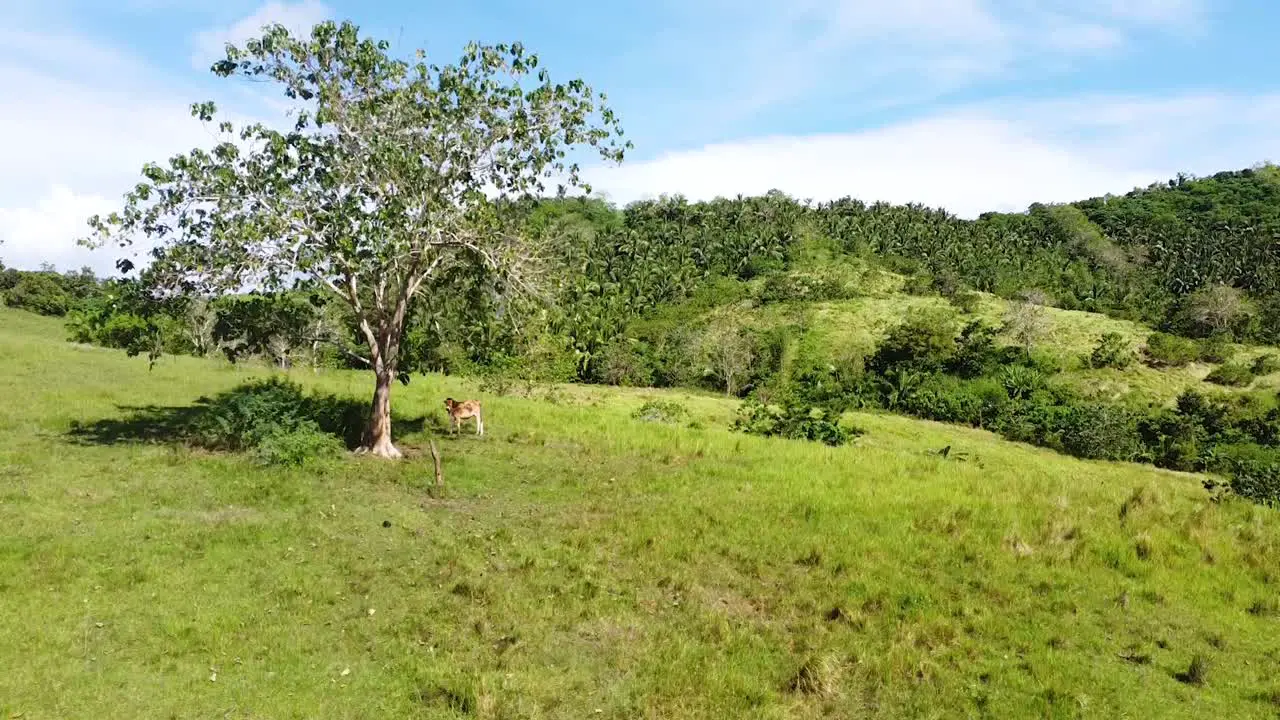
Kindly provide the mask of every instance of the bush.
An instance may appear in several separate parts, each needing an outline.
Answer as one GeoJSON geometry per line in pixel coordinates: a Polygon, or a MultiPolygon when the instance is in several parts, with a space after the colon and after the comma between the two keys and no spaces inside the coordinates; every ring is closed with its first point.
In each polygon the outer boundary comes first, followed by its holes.
{"type": "Polygon", "coordinates": [[[951,305],[964,314],[973,314],[978,308],[981,302],[981,294],[970,290],[959,290],[947,298],[951,305]]]}
{"type": "Polygon", "coordinates": [[[1067,453],[1081,458],[1130,461],[1138,457],[1142,449],[1136,416],[1124,408],[1098,403],[1065,406],[1065,411],[1058,416],[1055,429],[1062,449],[1067,453]]]}
{"type": "Polygon", "coordinates": [[[647,353],[648,345],[639,341],[626,338],[622,338],[607,346],[603,351],[599,366],[600,379],[611,385],[639,387],[647,387],[653,385],[654,375],[647,353]]]}
{"type": "Polygon", "coordinates": [[[1183,367],[1198,359],[1201,353],[1200,347],[1192,340],[1161,332],[1151,333],[1147,340],[1144,349],[1144,359],[1147,364],[1153,367],[1183,367]]]}
{"type": "Polygon", "coordinates": [[[1007,366],[1002,370],[999,379],[1009,398],[1016,400],[1026,399],[1036,392],[1045,389],[1047,385],[1047,380],[1044,374],[1034,367],[1016,366],[1007,366]]]}
{"type": "Polygon", "coordinates": [[[1255,379],[1251,368],[1241,363],[1226,363],[1214,369],[1205,379],[1209,382],[1225,386],[1242,387],[1249,385],[1255,379]]]}
{"type": "Polygon", "coordinates": [[[998,330],[979,320],[967,323],[957,339],[955,350],[947,364],[947,371],[962,377],[973,378],[989,374],[1004,363],[1010,360],[1002,348],[997,345],[996,341],[998,330]]]}
{"type": "Polygon", "coordinates": [[[1231,337],[1244,337],[1257,310],[1249,298],[1241,289],[1221,284],[1203,287],[1181,298],[1172,310],[1168,325],[1185,335],[1196,337],[1222,336],[1231,337]]]}
{"type": "Polygon", "coordinates": [[[1123,369],[1131,365],[1134,360],[1134,354],[1128,343],[1123,336],[1115,332],[1106,332],[1088,358],[1089,366],[1096,369],[1107,368],[1123,369]]]}
{"type": "Polygon", "coordinates": [[[267,429],[257,440],[251,451],[251,455],[262,464],[299,466],[318,460],[328,459],[338,456],[344,448],[340,441],[332,435],[323,431],[315,421],[304,421],[289,429],[277,426],[267,429]]]}
{"type": "Polygon", "coordinates": [[[766,277],[762,285],[759,295],[760,302],[769,303],[800,301],[814,302],[845,299],[853,297],[857,294],[849,280],[834,268],[825,268],[812,272],[801,272],[797,271],[773,274],[766,277]]]}
{"type": "Polygon", "coordinates": [[[286,379],[274,378],[246,383],[211,400],[202,398],[184,432],[193,444],[213,450],[251,451],[262,461],[297,464],[307,457],[328,455],[342,448],[339,437],[351,445],[358,444],[364,424],[366,409],[362,403],[325,396],[306,396],[299,385],[286,379]]]}
{"type": "Polygon", "coordinates": [[[21,309],[48,316],[64,316],[69,310],[73,300],[65,291],[56,277],[49,273],[25,273],[14,287],[5,294],[5,303],[10,307],[21,309]]]}
{"type": "Polygon", "coordinates": [[[893,328],[879,346],[867,365],[867,369],[881,376],[894,369],[909,369],[922,372],[935,372],[944,368],[953,358],[957,350],[955,333],[950,316],[934,312],[916,312],[904,322],[893,328]]]}
{"type": "Polygon", "coordinates": [[[918,271],[907,276],[902,287],[902,291],[908,295],[919,296],[929,296],[935,294],[934,278],[932,274],[926,271],[918,271]]]}
{"type": "Polygon", "coordinates": [[[963,380],[939,374],[925,377],[898,401],[901,410],[915,416],[945,422],[965,424],[977,427],[991,427],[998,424],[1012,407],[1004,387],[996,380],[989,378],[963,380]]]}
{"type": "Polygon", "coordinates": [[[1199,356],[1201,361],[1211,363],[1226,363],[1235,355],[1236,349],[1227,336],[1218,334],[1201,341],[1199,346],[1200,350],[1199,356]]]}
{"type": "MultiPolygon", "coordinates": [[[[1280,452],[1250,444],[1240,444],[1217,447],[1209,464],[1209,470],[1226,474],[1229,478],[1228,487],[1233,494],[1257,503],[1272,507],[1280,507],[1280,452]]],[[[1205,484],[1212,489],[1212,483],[1205,484]]]]}
{"type": "Polygon", "coordinates": [[[1254,361],[1251,367],[1252,374],[1260,377],[1272,374],[1280,371],[1280,357],[1271,353],[1258,356],[1254,361]]]}
{"type": "Polygon", "coordinates": [[[642,406],[633,412],[631,417],[638,420],[649,422],[676,423],[687,414],[686,408],[678,402],[672,401],[651,400],[645,402],[642,406]]]}
{"type": "Polygon", "coordinates": [[[862,429],[840,426],[838,414],[822,408],[788,401],[780,408],[770,407],[750,397],[741,405],[732,427],[736,431],[763,436],[775,436],[791,439],[817,441],[832,446],[840,446],[863,434],[862,429]]]}
{"type": "Polygon", "coordinates": [[[869,382],[870,378],[862,372],[860,360],[854,357],[847,357],[834,363],[807,367],[796,372],[787,389],[794,397],[796,402],[830,409],[835,413],[866,406],[868,399],[874,399],[875,392],[869,382]]]}

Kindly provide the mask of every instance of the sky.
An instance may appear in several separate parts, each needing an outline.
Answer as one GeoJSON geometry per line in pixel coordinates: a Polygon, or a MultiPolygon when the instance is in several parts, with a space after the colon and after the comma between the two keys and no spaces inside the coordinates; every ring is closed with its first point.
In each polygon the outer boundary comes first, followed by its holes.
{"type": "Polygon", "coordinates": [[[453,62],[467,42],[522,42],[558,80],[579,77],[606,93],[635,147],[620,166],[589,166],[584,173],[596,190],[617,203],[680,193],[694,200],[778,190],[815,201],[851,196],[867,201],[918,202],[971,218],[987,210],[1022,211],[1032,202],[1063,202],[1130,190],[1185,173],[1201,175],[1280,159],[1280,47],[1271,36],[1280,25],[1280,3],[1273,0],[753,0],[614,0],[603,2],[476,0],[469,2],[300,0],[0,0],[0,263],[31,270],[46,262],[62,270],[86,266],[111,275],[116,254],[77,247],[90,215],[119,209],[144,166],[213,142],[212,134],[188,112],[191,103],[210,99],[237,118],[272,119],[280,108],[269,86],[215,77],[208,71],[227,41],[242,41],[270,21],[301,31],[322,19],[351,20],[406,55],[421,47],[434,62],[453,62]]]}

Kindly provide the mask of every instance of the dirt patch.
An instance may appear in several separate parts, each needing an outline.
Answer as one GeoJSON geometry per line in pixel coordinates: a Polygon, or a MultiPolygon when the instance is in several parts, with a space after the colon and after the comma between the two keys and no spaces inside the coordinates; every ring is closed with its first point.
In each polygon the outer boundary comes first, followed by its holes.
{"type": "Polygon", "coordinates": [[[696,591],[696,595],[704,606],[713,611],[732,618],[743,619],[758,619],[761,615],[761,609],[756,603],[732,589],[723,587],[699,587],[696,591]]]}
{"type": "Polygon", "coordinates": [[[264,517],[263,512],[250,508],[229,506],[225,508],[208,510],[180,510],[165,508],[159,510],[155,513],[159,517],[174,519],[187,522],[217,525],[246,522],[260,522],[264,517]]]}

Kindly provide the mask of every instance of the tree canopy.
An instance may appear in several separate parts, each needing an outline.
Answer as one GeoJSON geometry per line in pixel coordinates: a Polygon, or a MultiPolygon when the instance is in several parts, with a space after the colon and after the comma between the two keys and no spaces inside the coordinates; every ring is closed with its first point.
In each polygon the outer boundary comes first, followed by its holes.
{"type": "MultiPolygon", "coordinates": [[[[390,435],[390,387],[399,370],[406,321],[419,297],[447,296],[466,283],[479,281],[493,297],[540,293],[541,253],[502,200],[543,194],[552,182],[561,196],[572,186],[590,190],[569,154],[579,145],[594,148],[605,161],[621,161],[629,145],[605,97],[579,79],[557,84],[521,44],[468,45],[456,65],[429,64],[420,50],[412,62],[390,56],[389,43],[362,36],[355,24],[329,22],[318,23],[306,37],[297,37],[277,23],[240,47],[230,45],[212,69],[216,75],[276,82],[295,109],[292,127],[277,129],[258,122],[238,129],[225,119],[217,125],[224,138],[211,151],[200,149],[143,167],[144,181],[126,195],[124,211],[91,218],[90,246],[129,245],[142,235],[158,240],[149,269],[152,287],[159,293],[216,294],[252,288],[277,291],[301,279],[313,281],[349,305],[377,380],[365,450],[381,456],[399,457],[390,435]]],[[[212,123],[218,111],[213,102],[193,104],[192,115],[212,123]]]]}

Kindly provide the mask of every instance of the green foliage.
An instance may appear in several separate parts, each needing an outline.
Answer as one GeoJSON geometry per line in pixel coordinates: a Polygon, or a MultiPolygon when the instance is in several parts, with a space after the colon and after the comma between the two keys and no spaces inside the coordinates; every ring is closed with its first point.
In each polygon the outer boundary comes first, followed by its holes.
{"type": "Polygon", "coordinates": [[[808,271],[775,272],[765,277],[758,296],[763,303],[789,302],[817,302],[846,299],[857,296],[854,280],[841,271],[840,267],[826,266],[816,270],[808,271]]]}
{"type": "MultiPolygon", "coordinates": [[[[1227,486],[1231,493],[1248,500],[1267,506],[1280,508],[1280,452],[1273,448],[1264,448],[1250,444],[1241,444],[1217,447],[1208,469],[1227,474],[1229,478],[1227,486]]],[[[1205,484],[1211,490],[1215,489],[1216,483],[1210,481],[1205,484]]]]}
{"type": "MultiPolygon", "coordinates": [[[[218,76],[274,81],[299,112],[284,131],[253,123],[237,130],[230,120],[218,124],[222,140],[211,152],[199,149],[143,168],[144,180],[125,196],[124,211],[89,219],[95,234],[86,245],[129,244],[143,236],[161,241],[149,271],[158,288],[215,297],[252,283],[269,293],[287,288],[301,276],[346,304],[361,334],[376,381],[375,396],[389,398],[392,382],[429,355],[424,351],[401,354],[410,318],[433,324],[453,310],[484,331],[500,332],[499,321],[526,309],[524,299],[539,293],[542,249],[519,227],[522,199],[545,191],[544,179],[559,175],[561,190],[574,186],[590,191],[568,154],[580,147],[594,149],[604,160],[621,161],[627,146],[617,118],[598,93],[580,79],[557,84],[521,44],[467,45],[456,65],[428,64],[422,51],[413,63],[389,55],[390,43],[362,36],[354,23],[326,21],[297,36],[275,23],[240,46],[230,45],[212,70],[218,76]]],[[[389,401],[372,404],[370,451],[381,456],[400,457],[390,440],[389,401]]],[[[284,331],[268,339],[273,355],[287,366],[292,323],[284,322],[284,331]]],[[[212,123],[216,106],[209,101],[192,106],[193,117],[212,123]]]]}
{"type": "Polygon", "coordinates": [[[197,404],[198,410],[183,429],[183,434],[195,445],[214,450],[257,452],[260,458],[291,462],[298,461],[303,452],[326,453],[334,447],[341,448],[340,438],[350,441],[360,426],[364,410],[362,406],[327,396],[307,396],[298,383],[279,377],[249,382],[212,398],[201,398],[197,404]],[[317,437],[324,434],[331,442],[322,444],[317,437]]]}
{"type": "Polygon", "coordinates": [[[1114,332],[1103,333],[1099,342],[1090,355],[1088,361],[1089,366],[1096,369],[1105,368],[1123,369],[1132,365],[1135,359],[1134,353],[1127,340],[1121,334],[1114,332]]]}
{"type": "Polygon", "coordinates": [[[1231,342],[1229,337],[1220,333],[1201,340],[1199,347],[1201,361],[1209,363],[1225,363],[1231,360],[1237,352],[1236,348],[1231,342]]]}
{"type": "Polygon", "coordinates": [[[42,272],[40,273],[26,273],[19,279],[14,287],[5,293],[5,304],[10,307],[26,310],[48,316],[64,316],[71,307],[72,299],[59,282],[56,275],[42,272]]]}
{"type": "Polygon", "coordinates": [[[907,320],[891,329],[867,363],[867,370],[882,375],[891,369],[907,369],[919,372],[930,372],[939,371],[952,361],[957,351],[955,332],[951,316],[940,312],[915,312],[907,320]]]}
{"type": "Polygon", "coordinates": [[[1242,363],[1229,362],[1217,367],[1205,377],[1206,381],[1224,386],[1241,387],[1247,386],[1252,383],[1255,378],[1254,374],[1250,366],[1242,363]]]}
{"type": "Polygon", "coordinates": [[[1137,416],[1127,409],[1111,405],[1095,403],[1066,406],[1057,416],[1053,431],[1062,450],[1067,453],[1081,458],[1129,461],[1137,459],[1142,451],[1137,416]]]}
{"type": "Polygon", "coordinates": [[[732,427],[737,431],[749,434],[819,442],[832,446],[838,446],[846,444],[863,433],[862,429],[843,426],[839,423],[839,414],[828,409],[795,402],[790,400],[779,407],[765,404],[753,398],[747,398],[741,405],[732,427]]]}
{"type": "Polygon", "coordinates": [[[632,413],[632,418],[646,422],[677,423],[688,414],[688,410],[680,402],[665,400],[649,400],[632,413]]]}
{"type": "Polygon", "coordinates": [[[1275,373],[1280,371],[1280,356],[1274,353],[1266,353],[1256,357],[1253,362],[1250,368],[1252,373],[1256,376],[1261,377],[1275,373]]]}
{"type": "Polygon", "coordinates": [[[1250,325],[1256,315],[1256,307],[1241,289],[1222,284],[1212,284],[1201,288],[1180,298],[1172,311],[1167,324],[1181,334],[1191,337],[1204,338],[1216,336],[1244,339],[1253,335],[1250,325]]]}
{"type": "Polygon", "coordinates": [[[1200,347],[1195,341],[1166,333],[1156,332],[1148,336],[1143,351],[1145,363],[1157,368],[1172,367],[1183,367],[1198,359],[1201,352],[1200,347]]]}
{"type": "Polygon", "coordinates": [[[947,298],[951,305],[964,314],[972,314],[976,312],[981,302],[981,295],[976,292],[969,290],[960,290],[950,295],[947,298]]]}
{"type": "Polygon", "coordinates": [[[337,438],[325,432],[314,421],[307,421],[288,429],[277,426],[269,430],[258,439],[251,449],[252,456],[258,461],[267,465],[301,466],[320,460],[332,459],[338,456],[344,448],[337,438]]]}

